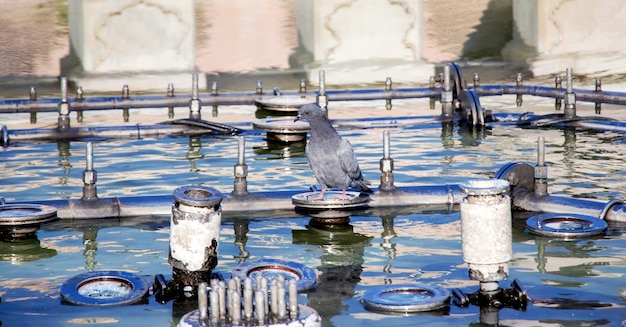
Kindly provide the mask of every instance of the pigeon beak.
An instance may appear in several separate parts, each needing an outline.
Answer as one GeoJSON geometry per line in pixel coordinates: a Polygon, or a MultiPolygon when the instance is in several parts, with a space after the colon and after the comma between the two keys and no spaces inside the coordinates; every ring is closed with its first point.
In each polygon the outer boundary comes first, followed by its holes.
{"type": "Polygon", "coordinates": [[[300,120],[300,115],[296,116],[296,118],[294,120],[294,122],[296,122],[300,120]]]}

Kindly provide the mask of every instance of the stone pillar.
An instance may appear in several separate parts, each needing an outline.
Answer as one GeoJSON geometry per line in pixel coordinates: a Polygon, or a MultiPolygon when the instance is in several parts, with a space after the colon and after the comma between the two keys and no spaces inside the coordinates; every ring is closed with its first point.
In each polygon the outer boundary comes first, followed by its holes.
{"type": "Polygon", "coordinates": [[[309,80],[314,84],[318,82],[318,70],[325,70],[327,85],[365,83],[384,83],[388,76],[394,82],[425,82],[434,72],[433,65],[422,61],[423,35],[423,20],[422,1],[395,1],[345,0],[297,0],[297,24],[299,36],[300,51],[309,53],[311,61],[304,65],[309,80]]]}
{"type": "MultiPolygon", "coordinates": [[[[168,83],[173,83],[175,87],[190,88],[195,67],[195,31],[194,0],[179,0],[175,1],[161,0],[68,0],[69,33],[71,50],[69,56],[62,59],[62,75],[67,76],[86,90],[97,88],[98,91],[122,89],[123,84],[128,84],[131,90],[144,89],[161,89],[166,90],[168,83]]],[[[201,77],[200,81],[205,84],[199,87],[206,87],[206,79],[201,77]]]]}
{"type": "Polygon", "coordinates": [[[572,67],[575,73],[588,75],[599,74],[622,74],[626,72],[626,21],[618,18],[626,16],[626,2],[619,0],[608,0],[592,2],[584,0],[513,0],[513,40],[506,45],[502,52],[503,60],[527,63],[531,71],[538,76],[564,72],[567,67],[572,67]]]}

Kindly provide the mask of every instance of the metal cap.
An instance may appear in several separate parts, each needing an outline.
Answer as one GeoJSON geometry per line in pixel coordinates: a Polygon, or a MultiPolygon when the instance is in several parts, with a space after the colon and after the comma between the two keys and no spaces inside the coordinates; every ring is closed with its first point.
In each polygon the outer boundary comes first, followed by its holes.
{"type": "Polygon", "coordinates": [[[213,188],[201,186],[193,186],[189,185],[180,187],[174,190],[173,194],[174,200],[178,203],[185,205],[197,207],[213,207],[219,205],[223,198],[222,193],[213,188]]]}

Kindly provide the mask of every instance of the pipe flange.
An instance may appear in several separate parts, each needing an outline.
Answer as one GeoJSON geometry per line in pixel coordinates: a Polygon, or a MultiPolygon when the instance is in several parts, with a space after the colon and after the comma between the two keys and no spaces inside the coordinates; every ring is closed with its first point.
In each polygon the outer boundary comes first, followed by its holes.
{"type": "Polygon", "coordinates": [[[175,202],[188,206],[199,207],[214,207],[220,204],[223,198],[222,193],[213,188],[202,186],[193,186],[189,185],[180,187],[174,190],[173,195],[175,202]]]}
{"type": "Polygon", "coordinates": [[[376,287],[365,292],[362,299],[365,308],[371,311],[382,313],[399,313],[404,314],[438,310],[448,306],[450,298],[450,291],[442,287],[418,283],[412,284],[388,285],[381,287],[376,287]]]}
{"type": "Polygon", "coordinates": [[[6,204],[4,205],[0,205],[0,227],[8,227],[30,225],[41,224],[53,220],[57,218],[57,208],[52,206],[35,204],[6,204]]]}
{"type": "Polygon", "coordinates": [[[287,280],[296,279],[297,290],[300,292],[309,290],[315,287],[317,280],[315,271],[311,268],[302,264],[295,262],[273,259],[259,259],[257,260],[247,261],[234,267],[231,273],[233,278],[237,277],[243,280],[250,277],[253,288],[256,288],[257,276],[263,276],[269,281],[277,278],[281,275],[287,280]]]}
{"type": "Polygon", "coordinates": [[[126,305],[135,304],[143,300],[149,289],[148,283],[141,277],[131,273],[120,271],[94,271],[77,275],[65,281],[61,288],[61,296],[64,302],[76,305],[99,306],[103,306],[126,305]]]}
{"type": "Polygon", "coordinates": [[[605,205],[598,218],[604,220],[606,220],[606,216],[613,206],[617,205],[621,205],[625,204],[624,201],[623,201],[619,199],[612,199],[605,205]]]}
{"type": "Polygon", "coordinates": [[[608,224],[604,220],[589,216],[577,214],[561,213],[549,213],[547,214],[542,214],[530,217],[526,221],[526,226],[530,232],[538,235],[554,237],[564,239],[568,239],[585,237],[597,235],[602,233],[608,228],[608,224]]]}

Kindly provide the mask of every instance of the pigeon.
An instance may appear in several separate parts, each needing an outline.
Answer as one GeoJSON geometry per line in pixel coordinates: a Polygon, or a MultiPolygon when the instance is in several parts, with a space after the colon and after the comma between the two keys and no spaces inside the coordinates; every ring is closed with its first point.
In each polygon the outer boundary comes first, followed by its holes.
{"type": "Polygon", "coordinates": [[[323,199],[324,192],[328,189],[342,189],[342,199],[346,199],[346,189],[351,187],[367,193],[373,192],[367,185],[368,181],[364,180],[351,144],[340,136],[331,124],[324,111],[317,104],[307,104],[298,109],[298,115],[295,121],[302,119],[308,121],[310,126],[310,138],[305,148],[306,157],[310,166],[313,171],[316,178],[322,189],[320,193],[316,198],[323,199]]]}

